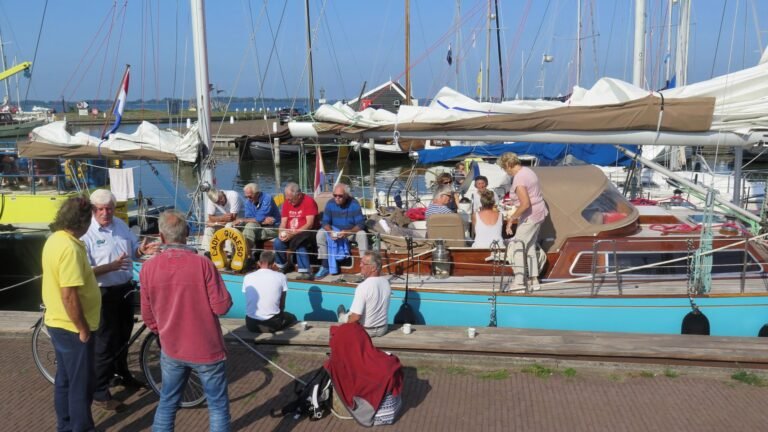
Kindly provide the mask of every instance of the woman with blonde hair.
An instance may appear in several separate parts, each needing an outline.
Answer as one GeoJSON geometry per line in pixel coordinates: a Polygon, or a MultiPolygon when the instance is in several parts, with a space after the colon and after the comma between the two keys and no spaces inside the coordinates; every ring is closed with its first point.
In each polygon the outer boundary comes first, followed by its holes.
{"type": "Polygon", "coordinates": [[[548,213],[537,177],[533,170],[522,165],[520,160],[516,154],[510,152],[502,155],[497,162],[513,179],[510,191],[516,196],[515,204],[517,208],[507,221],[506,226],[507,235],[512,235],[512,223],[517,220],[517,229],[513,238],[512,255],[514,269],[514,281],[507,287],[507,291],[517,291],[525,289],[524,260],[527,256],[529,279],[529,285],[535,290],[539,289],[538,280],[538,270],[536,254],[536,247],[540,228],[548,213]]]}
{"type": "Polygon", "coordinates": [[[496,240],[499,245],[503,245],[502,230],[502,218],[501,213],[496,210],[495,205],[496,203],[493,191],[485,189],[479,193],[480,199],[480,210],[472,213],[472,223],[474,234],[474,241],[472,245],[473,248],[489,248],[496,240]]]}

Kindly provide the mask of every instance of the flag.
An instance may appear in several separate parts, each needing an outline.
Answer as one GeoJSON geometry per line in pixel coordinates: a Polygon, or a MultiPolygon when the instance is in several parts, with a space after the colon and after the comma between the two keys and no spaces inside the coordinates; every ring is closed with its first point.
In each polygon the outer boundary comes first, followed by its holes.
{"type": "Polygon", "coordinates": [[[480,69],[477,76],[477,96],[479,99],[482,95],[482,71],[483,73],[482,67],[482,63],[481,61],[480,68],[480,69]]]}
{"type": "Polygon", "coordinates": [[[449,44],[448,48],[447,57],[446,59],[449,66],[453,65],[452,64],[452,55],[451,44],[449,44]]]}
{"type": "Polygon", "coordinates": [[[323,187],[325,183],[325,171],[321,152],[319,145],[316,148],[316,156],[314,178],[314,195],[317,196],[321,192],[323,187]]]}
{"type": "Polygon", "coordinates": [[[117,130],[120,124],[126,101],[129,82],[130,66],[127,66],[114,105],[113,114],[115,118],[115,122],[110,129],[102,134],[102,139],[106,139],[117,130]]]}

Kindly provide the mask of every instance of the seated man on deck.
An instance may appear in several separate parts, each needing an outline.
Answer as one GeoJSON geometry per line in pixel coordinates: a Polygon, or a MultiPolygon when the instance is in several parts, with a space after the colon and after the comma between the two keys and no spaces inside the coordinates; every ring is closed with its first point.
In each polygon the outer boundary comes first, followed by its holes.
{"type": "Polygon", "coordinates": [[[291,182],[286,185],[284,190],[285,198],[282,208],[279,235],[273,244],[278,268],[284,273],[289,273],[293,266],[286,254],[288,249],[296,252],[298,265],[299,279],[312,279],[310,261],[307,249],[314,249],[315,230],[318,224],[318,210],[317,205],[313,198],[308,196],[301,191],[298,184],[291,182]]]}
{"type": "Polygon", "coordinates": [[[244,201],[244,217],[236,220],[234,225],[239,226],[244,225],[243,234],[248,244],[248,250],[251,251],[255,247],[262,251],[265,241],[277,237],[281,219],[280,210],[271,195],[265,192],[260,191],[259,185],[255,183],[248,183],[243,187],[244,201]]]}
{"type": "Polygon", "coordinates": [[[271,270],[275,260],[275,254],[271,251],[263,251],[260,256],[258,263],[259,269],[246,275],[243,280],[242,290],[246,299],[246,326],[249,331],[256,333],[274,333],[296,322],[296,317],[292,314],[285,311],[285,303],[287,291],[287,280],[284,274],[271,270]]]}
{"type": "Polygon", "coordinates": [[[315,275],[315,279],[321,279],[329,274],[339,274],[337,260],[345,258],[349,255],[349,238],[354,235],[361,257],[368,248],[368,241],[365,229],[365,220],[363,216],[361,207],[357,200],[351,196],[349,186],[345,184],[339,183],[333,188],[333,199],[327,202],[321,221],[321,227],[316,236],[319,258],[322,262],[320,269],[315,275]]]}
{"type": "Polygon", "coordinates": [[[440,185],[437,189],[433,196],[433,198],[425,213],[425,217],[428,219],[432,214],[447,214],[457,212],[449,207],[449,203],[453,202],[454,198],[453,191],[450,185],[440,185]]]}
{"type": "Polygon", "coordinates": [[[391,289],[388,277],[381,275],[382,263],[381,256],[375,251],[366,251],[361,261],[361,273],[365,279],[356,288],[352,304],[348,313],[343,305],[339,305],[337,312],[340,323],[350,323],[359,322],[371,337],[384,336],[388,330],[387,320],[391,293],[391,289]]]}
{"type": "Polygon", "coordinates": [[[237,192],[230,190],[219,190],[212,188],[207,191],[208,200],[206,204],[206,226],[202,242],[203,247],[207,249],[209,247],[211,239],[216,231],[226,226],[231,227],[242,207],[242,200],[237,192]]]}

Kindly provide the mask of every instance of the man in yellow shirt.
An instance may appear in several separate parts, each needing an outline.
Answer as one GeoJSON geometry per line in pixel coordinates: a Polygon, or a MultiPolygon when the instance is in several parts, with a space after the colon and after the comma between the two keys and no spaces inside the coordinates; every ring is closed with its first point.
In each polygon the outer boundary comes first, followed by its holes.
{"type": "Polygon", "coordinates": [[[46,308],[45,319],[56,354],[57,368],[55,380],[54,401],[58,430],[86,431],[94,429],[91,407],[95,383],[94,358],[94,343],[91,332],[97,329],[100,321],[101,295],[83,243],[79,239],[87,231],[91,221],[91,204],[87,197],[72,197],[62,204],[51,226],[53,233],[47,240],[43,248],[42,261],[43,274],[42,283],[42,297],[46,308]]]}

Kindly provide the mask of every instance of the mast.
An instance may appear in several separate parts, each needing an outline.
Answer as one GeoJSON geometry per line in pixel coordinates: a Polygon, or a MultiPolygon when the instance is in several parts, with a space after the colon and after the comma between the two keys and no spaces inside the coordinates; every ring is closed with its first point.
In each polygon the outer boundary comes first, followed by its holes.
{"type": "Polygon", "coordinates": [[[691,11],[689,0],[680,0],[679,13],[680,24],[677,37],[676,63],[675,70],[677,86],[679,87],[687,84],[687,66],[690,25],[690,15],[691,11]]]}
{"type": "Polygon", "coordinates": [[[405,81],[406,99],[405,103],[408,105],[411,105],[411,91],[410,68],[410,63],[409,59],[410,55],[410,17],[409,13],[410,9],[410,0],[405,0],[405,81]]]}
{"type": "MultiPolygon", "coordinates": [[[[3,71],[7,70],[7,65],[6,58],[4,50],[4,46],[2,38],[2,34],[0,32],[0,59],[2,63],[2,69],[3,71]]],[[[3,80],[5,94],[10,102],[10,89],[8,79],[3,80]]]]}
{"type": "Polygon", "coordinates": [[[487,30],[486,47],[486,51],[485,92],[485,100],[490,102],[489,82],[490,84],[490,50],[491,28],[491,21],[492,17],[491,10],[491,0],[488,0],[487,17],[487,30]]]}
{"type": "Polygon", "coordinates": [[[577,44],[576,51],[575,84],[576,86],[580,86],[581,70],[581,29],[582,25],[581,10],[581,0],[577,0],[577,31],[576,42],[577,44]]]}
{"type": "Polygon", "coordinates": [[[674,2],[672,0],[668,0],[667,21],[667,39],[665,73],[665,86],[669,85],[671,68],[671,62],[672,58],[671,53],[672,29],[672,20],[673,6],[674,2]]]}
{"type": "Polygon", "coordinates": [[[633,84],[638,87],[643,87],[644,76],[643,75],[644,65],[645,19],[645,15],[646,7],[645,0],[635,0],[634,52],[633,61],[633,84]]]}
{"type": "MultiPolygon", "coordinates": [[[[207,155],[211,154],[212,149],[210,119],[210,93],[207,56],[207,45],[204,10],[204,0],[190,0],[193,47],[195,74],[195,81],[197,100],[197,108],[199,131],[199,135],[207,150],[207,155]]],[[[210,185],[214,185],[214,178],[213,173],[209,166],[202,164],[201,183],[206,182],[210,185]]],[[[200,206],[201,211],[205,206],[200,206]]]]}
{"type": "Polygon", "coordinates": [[[497,43],[497,47],[499,66],[500,90],[500,99],[502,102],[505,98],[503,69],[502,60],[501,46],[500,33],[499,12],[498,7],[498,0],[495,0],[495,11],[496,29],[497,43]]]}
{"type": "Polygon", "coordinates": [[[460,85],[460,75],[459,58],[461,51],[461,0],[456,0],[456,18],[455,22],[456,30],[456,54],[455,58],[456,76],[456,90],[460,91],[459,87],[460,85]]]}
{"type": "Polygon", "coordinates": [[[314,103],[314,92],[313,71],[312,48],[310,18],[309,0],[305,0],[305,13],[307,32],[306,30],[307,44],[308,74],[308,84],[309,106],[309,112],[315,112],[314,103]]]}

